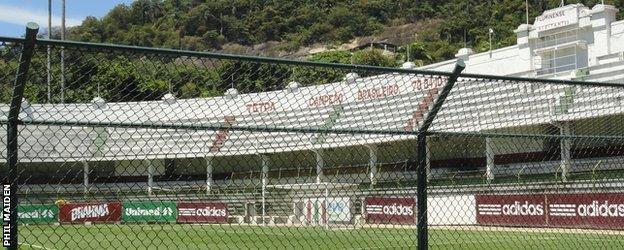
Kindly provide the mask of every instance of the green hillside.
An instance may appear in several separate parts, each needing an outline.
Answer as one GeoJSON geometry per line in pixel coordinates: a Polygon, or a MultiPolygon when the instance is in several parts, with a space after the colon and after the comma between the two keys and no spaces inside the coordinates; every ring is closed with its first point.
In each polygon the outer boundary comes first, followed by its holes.
{"type": "MultiPolygon", "coordinates": [[[[459,48],[467,46],[479,52],[489,49],[488,28],[494,29],[494,48],[515,44],[514,28],[525,21],[524,0],[397,0],[393,1],[371,0],[184,0],[137,0],[129,6],[118,5],[101,19],[89,17],[80,25],[69,29],[68,39],[72,40],[182,49],[186,50],[230,52],[225,47],[262,49],[266,44],[273,44],[272,50],[299,51],[303,48],[325,48],[326,52],[297,56],[315,61],[395,67],[408,59],[421,65],[453,58],[459,48]],[[397,32],[410,33],[414,40],[403,38],[394,54],[368,49],[356,51],[332,50],[359,39],[391,36],[397,32]]],[[[284,66],[236,61],[199,61],[181,57],[176,59],[154,54],[136,55],[82,50],[74,47],[65,49],[65,70],[60,67],[61,46],[52,48],[51,99],[47,100],[46,74],[46,59],[44,47],[39,47],[33,59],[31,76],[24,96],[33,103],[50,102],[87,102],[98,96],[110,101],[158,100],[169,91],[179,98],[207,97],[220,95],[233,85],[242,93],[281,89],[288,81],[299,81],[303,86],[332,82],[343,79],[345,72],[330,69],[290,68],[284,66]],[[61,72],[65,77],[64,100],[60,98],[61,72]]],[[[12,82],[18,62],[16,50],[0,45],[0,102],[8,102],[12,88],[12,82]]],[[[560,0],[530,0],[531,20],[545,10],[560,5],[560,0]]],[[[624,10],[624,1],[604,0],[608,4],[612,4],[624,10]]],[[[592,8],[601,0],[579,1],[592,8]]],[[[234,52],[245,54],[245,50],[234,52]]]]}
{"type": "MultiPolygon", "coordinates": [[[[101,19],[87,18],[82,25],[72,29],[70,39],[94,42],[103,42],[204,51],[221,49],[226,44],[254,45],[270,41],[283,42],[279,49],[290,50],[319,43],[329,45],[345,43],[356,37],[374,35],[382,31],[385,27],[418,22],[429,19],[441,19],[441,24],[421,30],[415,30],[429,57],[421,57],[426,63],[450,58],[456,53],[457,49],[466,45],[480,51],[488,49],[488,28],[495,29],[494,48],[515,44],[514,28],[525,21],[525,0],[316,0],[146,0],[138,0],[129,6],[119,5],[101,19]]],[[[561,0],[529,0],[531,21],[545,10],[559,6],[561,0]]],[[[565,1],[569,3],[580,2],[591,8],[602,0],[565,1]]],[[[604,2],[624,9],[624,1],[607,0],[604,2]]],[[[619,12],[620,17],[624,16],[624,12],[619,12]]]]}

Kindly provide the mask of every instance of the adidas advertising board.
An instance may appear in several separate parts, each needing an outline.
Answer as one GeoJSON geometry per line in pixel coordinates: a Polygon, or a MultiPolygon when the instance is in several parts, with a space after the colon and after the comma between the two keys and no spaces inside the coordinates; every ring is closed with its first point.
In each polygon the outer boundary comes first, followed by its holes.
{"type": "Polygon", "coordinates": [[[220,202],[179,202],[177,208],[177,221],[180,223],[227,223],[229,214],[228,213],[227,204],[220,202]]]}
{"type": "Polygon", "coordinates": [[[367,197],[364,201],[364,210],[366,223],[377,224],[414,224],[416,220],[416,199],[409,197],[400,198],[378,197],[367,197]]]}
{"type": "Polygon", "coordinates": [[[624,229],[624,194],[614,193],[598,193],[594,194],[556,194],[534,195],[476,195],[477,222],[481,225],[526,226],[538,226],[580,228],[611,229],[624,229]]]}
{"type": "Polygon", "coordinates": [[[546,226],[546,221],[545,212],[546,207],[543,195],[476,195],[477,217],[477,223],[484,225],[500,225],[523,226],[546,226]]]}
{"type": "Polygon", "coordinates": [[[548,213],[549,224],[553,226],[590,228],[605,229],[624,229],[624,194],[616,193],[599,193],[595,194],[571,194],[547,195],[549,215],[548,213]]]}
{"type": "Polygon", "coordinates": [[[83,222],[115,222],[120,221],[122,212],[122,206],[120,202],[105,202],[101,203],[87,203],[65,204],[61,205],[59,209],[59,221],[62,222],[76,223],[83,222]]]}

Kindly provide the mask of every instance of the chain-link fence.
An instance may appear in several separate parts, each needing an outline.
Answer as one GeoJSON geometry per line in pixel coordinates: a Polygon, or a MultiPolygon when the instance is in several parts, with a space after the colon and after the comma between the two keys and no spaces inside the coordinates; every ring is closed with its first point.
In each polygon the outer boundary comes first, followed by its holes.
{"type": "Polygon", "coordinates": [[[616,248],[624,247],[624,174],[624,134],[622,102],[624,89],[616,84],[517,78],[460,74],[464,65],[459,61],[453,73],[321,63],[38,39],[27,35],[25,39],[0,38],[1,140],[4,189],[4,243],[27,249],[142,248],[267,249],[391,249],[402,248],[469,249],[498,248],[569,249],[616,248]]]}

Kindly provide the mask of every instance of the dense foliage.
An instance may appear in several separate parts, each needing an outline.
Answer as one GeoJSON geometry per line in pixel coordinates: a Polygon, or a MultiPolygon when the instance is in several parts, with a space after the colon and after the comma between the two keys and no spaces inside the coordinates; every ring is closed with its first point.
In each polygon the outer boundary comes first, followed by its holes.
{"type": "MultiPolygon", "coordinates": [[[[95,42],[107,42],[148,46],[203,50],[217,49],[226,43],[249,45],[270,41],[283,41],[292,44],[289,48],[319,43],[333,44],[346,42],[355,37],[374,34],[386,26],[417,22],[426,19],[442,19],[442,24],[433,30],[415,31],[423,33],[421,37],[427,50],[434,52],[434,60],[446,59],[457,50],[450,52],[436,51],[446,47],[453,49],[466,45],[481,50],[488,48],[488,28],[495,29],[495,47],[511,45],[516,41],[513,31],[518,25],[525,22],[525,0],[319,0],[137,0],[129,6],[121,5],[114,8],[102,19],[88,18],[79,26],[72,29],[71,39],[95,42]]],[[[531,21],[544,10],[557,7],[561,0],[529,0],[531,21]]],[[[624,10],[624,0],[605,0],[606,3],[624,10]]],[[[577,0],[591,8],[602,0],[577,0]]]]}
{"type": "MultiPolygon", "coordinates": [[[[287,45],[284,49],[293,49],[318,43],[330,46],[345,43],[358,36],[374,35],[385,27],[436,19],[440,25],[413,31],[418,33],[418,40],[398,48],[398,56],[391,57],[379,51],[366,49],[358,52],[331,51],[313,55],[308,60],[325,62],[362,64],[395,67],[407,59],[421,65],[452,58],[459,48],[466,46],[482,51],[489,49],[488,28],[494,29],[494,48],[515,44],[514,28],[525,22],[525,0],[314,0],[137,0],[129,6],[118,5],[101,19],[89,17],[79,26],[71,27],[69,39],[92,42],[101,42],[205,51],[219,49],[226,44],[252,45],[270,41],[278,41],[287,45]]],[[[143,56],[114,55],[98,56],[79,51],[67,51],[65,102],[85,102],[98,95],[110,101],[157,100],[169,91],[182,98],[216,96],[232,86],[243,92],[253,92],[280,89],[289,81],[297,81],[304,85],[318,84],[341,80],[346,72],[320,68],[288,67],[276,65],[228,61],[210,63],[143,56]]],[[[37,69],[27,86],[26,97],[33,102],[47,102],[47,89],[45,75],[45,51],[39,51],[33,61],[33,67],[37,69]]],[[[9,47],[0,48],[0,80],[0,101],[8,102],[12,82],[6,80],[13,78],[17,61],[9,47]]],[[[557,7],[561,0],[529,0],[531,21],[544,10],[557,7]]],[[[58,51],[53,51],[52,88],[53,95],[52,102],[59,102],[59,84],[58,51]]],[[[615,0],[604,1],[624,10],[624,1],[615,0]]],[[[590,8],[601,0],[578,0],[590,8]]]]}

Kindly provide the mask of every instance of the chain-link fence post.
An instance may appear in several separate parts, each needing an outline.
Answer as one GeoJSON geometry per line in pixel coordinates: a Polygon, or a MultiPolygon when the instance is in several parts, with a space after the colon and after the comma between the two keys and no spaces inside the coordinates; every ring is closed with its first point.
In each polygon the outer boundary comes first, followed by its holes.
{"type": "Polygon", "coordinates": [[[465,69],[465,65],[464,61],[460,59],[456,64],[452,74],[449,78],[422,124],[419,129],[417,141],[417,160],[418,164],[417,173],[417,231],[418,237],[417,241],[418,249],[424,250],[428,249],[427,214],[427,175],[426,164],[427,160],[426,147],[426,134],[437,114],[440,110],[446,98],[449,94],[458,78],[461,72],[465,69]]]}
{"type": "Polygon", "coordinates": [[[417,162],[418,164],[417,173],[417,223],[418,223],[417,227],[418,241],[417,245],[419,250],[428,249],[427,215],[426,209],[427,190],[426,171],[425,167],[426,159],[426,135],[422,132],[418,134],[417,143],[417,162]]]}
{"type": "MultiPolygon", "coordinates": [[[[40,27],[35,23],[28,23],[26,26],[26,38],[23,45],[18,68],[15,78],[15,84],[13,90],[13,94],[11,98],[11,104],[9,111],[7,126],[7,158],[8,182],[11,199],[9,207],[10,211],[9,218],[9,235],[8,246],[3,238],[3,245],[9,249],[17,249],[17,206],[18,202],[17,197],[17,183],[18,173],[17,169],[18,155],[18,146],[17,141],[18,133],[19,115],[22,104],[22,99],[24,95],[24,87],[25,87],[31,60],[34,52],[35,42],[40,27]]],[[[2,193],[6,194],[6,190],[2,193]]]]}
{"type": "Polygon", "coordinates": [[[3,235],[3,245],[9,249],[17,249],[18,244],[17,233],[18,228],[17,223],[18,215],[17,211],[18,201],[17,193],[18,189],[17,184],[18,170],[17,172],[18,154],[18,133],[19,115],[21,108],[24,91],[31,60],[34,52],[34,47],[39,27],[36,23],[27,23],[25,40],[23,44],[19,65],[16,75],[10,106],[7,125],[7,162],[8,180],[4,183],[3,192],[6,196],[7,186],[9,184],[10,198],[10,210],[9,221],[4,221],[4,228],[8,227],[10,230],[8,239],[3,235]]]}

